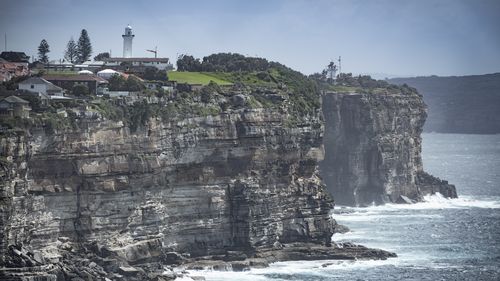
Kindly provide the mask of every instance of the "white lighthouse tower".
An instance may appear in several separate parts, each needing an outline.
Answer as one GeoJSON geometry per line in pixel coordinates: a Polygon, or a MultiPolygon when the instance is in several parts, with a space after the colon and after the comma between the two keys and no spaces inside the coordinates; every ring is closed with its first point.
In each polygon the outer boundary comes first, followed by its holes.
{"type": "Polygon", "coordinates": [[[132,57],[132,41],[135,35],[132,34],[132,29],[130,25],[128,25],[125,29],[125,34],[122,35],[123,39],[123,56],[124,58],[128,58],[132,57]]]}

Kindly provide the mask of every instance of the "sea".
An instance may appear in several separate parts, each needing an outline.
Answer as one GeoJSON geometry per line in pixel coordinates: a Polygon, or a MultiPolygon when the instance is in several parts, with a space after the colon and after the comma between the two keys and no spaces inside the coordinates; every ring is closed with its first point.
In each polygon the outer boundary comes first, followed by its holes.
{"type": "Polygon", "coordinates": [[[331,238],[335,242],[352,242],[397,253],[398,257],[380,261],[299,261],[274,263],[270,267],[241,272],[199,271],[190,273],[203,276],[208,280],[244,280],[259,281],[276,280],[313,281],[336,280],[475,280],[500,280],[500,135],[475,135],[423,133],[423,164],[426,171],[451,183],[456,185],[459,199],[446,199],[438,194],[425,197],[424,202],[408,205],[390,204],[360,208],[337,206],[332,215],[338,222],[349,227],[351,231],[344,234],[336,234],[331,238]]]}

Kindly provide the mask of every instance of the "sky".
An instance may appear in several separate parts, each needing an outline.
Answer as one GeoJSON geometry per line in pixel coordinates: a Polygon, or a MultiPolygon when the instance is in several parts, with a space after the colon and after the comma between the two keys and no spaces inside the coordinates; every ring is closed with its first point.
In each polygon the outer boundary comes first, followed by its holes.
{"type": "Polygon", "coordinates": [[[111,50],[113,56],[122,56],[124,28],[130,23],[135,35],[133,42],[133,57],[153,57],[145,50],[157,47],[159,57],[169,57],[173,62],[178,55],[187,54],[200,58],[217,52],[230,52],[262,57],[282,63],[306,74],[319,72],[332,60],[342,56],[342,72],[351,72],[355,74],[371,74],[376,77],[431,75],[449,76],[500,72],[500,0],[328,0],[219,0],[203,1],[185,0],[181,1],[159,0],[135,1],[95,0],[0,0],[0,50],[4,51],[6,34],[8,50],[21,51],[36,57],[38,44],[45,38],[50,46],[49,59],[62,59],[67,42],[72,37],[77,40],[82,29],[88,30],[93,48],[93,55],[111,50]]]}

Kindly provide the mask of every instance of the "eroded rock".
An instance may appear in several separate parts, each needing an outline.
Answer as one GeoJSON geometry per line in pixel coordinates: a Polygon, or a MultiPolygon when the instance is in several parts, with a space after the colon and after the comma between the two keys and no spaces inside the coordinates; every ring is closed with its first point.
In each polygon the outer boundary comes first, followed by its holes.
{"type": "Polygon", "coordinates": [[[327,186],[334,196],[337,204],[353,206],[365,206],[373,204],[381,204],[389,202],[408,203],[422,200],[424,195],[439,192],[447,197],[456,198],[456,192],[454,186],[433,177],[424,172],[421,158],[422,142],[421,135],[426,117],[426,107],[421,96],[414,92],[404,94],[387,90],[380,93],[328,93],[323,96],[323,110],[325,118],[325,160],[320,164],[322,176],[327,186]]]}

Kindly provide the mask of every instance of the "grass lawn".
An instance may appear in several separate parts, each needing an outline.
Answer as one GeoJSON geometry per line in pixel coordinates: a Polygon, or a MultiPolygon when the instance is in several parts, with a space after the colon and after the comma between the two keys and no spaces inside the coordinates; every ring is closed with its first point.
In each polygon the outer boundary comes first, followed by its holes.
{"type": "Polygon", "coordinates": [[[179,83],[198,84],[207,85],[211,81],[213,81],[219,85],[231,85],[232,83],[228,81],[218,78],[214,76],[210,75],[210,73],[198,72],[188,72],[168,71],[168,79],[171,81],[176,81],[179,83]]]}

